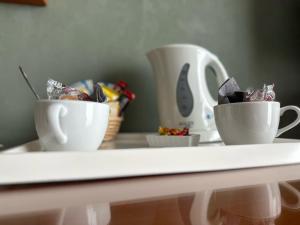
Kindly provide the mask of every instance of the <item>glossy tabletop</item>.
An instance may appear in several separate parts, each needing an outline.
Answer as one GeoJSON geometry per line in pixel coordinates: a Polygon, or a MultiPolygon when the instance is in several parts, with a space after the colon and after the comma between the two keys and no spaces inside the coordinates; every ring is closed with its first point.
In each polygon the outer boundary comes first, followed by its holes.
{"type": "Polygon", "coordinates": [[[159,225],[204,225],[215,224],[222,225],[254,224],[300,225],[300,165],[285,166],[203,173],[197,173],[181,175],[158,176],[85,182],[75,182],[51,184],[14,186],[1,186],[0,191],[0,225],[12,224],[33,225],[111,225],[123,224],[138,225],[144,224],[159,225]]]}

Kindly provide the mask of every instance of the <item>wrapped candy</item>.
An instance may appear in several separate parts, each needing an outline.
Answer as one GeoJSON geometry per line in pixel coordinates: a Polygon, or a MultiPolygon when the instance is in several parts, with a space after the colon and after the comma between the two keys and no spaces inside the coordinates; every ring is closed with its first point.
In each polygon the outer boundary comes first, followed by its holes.
{"type": "Polygon", "coordinates": [[[239,85],[237,83],[234,78],[229,78],[231,79],[227,79],[220,87],[218,93],[218,104],[224,104],[243,101],[243,95],[237,94],[236,93],[241,93],[239,85]]]}
{"type": "MultiPolygon", "coordinates": [[[[68,86],[67,86],[58,81],[52,80],[54,79],[49,79],[47,82],[47,91],[48,99],[51,100],[59,99],[60,100],[76,100],[89,101],[93,101],[92,97],[84,91],[81,91],[76,88],[68,86]]],[[[94,92],[96,93],[98,97],[96,101],[101,102],[105,102],[106,98],[102,91],[101,87],[98,87],[96,91],[94,92]],[[102,97],[100,99],[99,95],[100,96],[102,97]]]]}
{"type": "Polygon", "coordinates": [[[54,99],[59,99],[59,96],[62,95],[64,86],[61,82],[56,81],[52,79],[49,79],[47,82],[47,92],[48,98],[49,100],[54,99]]]}
{"type": "Polygon", "coordinates": [[[254,90],[249,90],[248,93],[247,98],[246,96],[247,101],[274,101],[275,99],[275,93],[273,89],[274,88],[274,84],[272,85],[264,85],[262,89],[254,90]]]}
{"type": "Polygon", "coordinates": [[[124,81],[120,81],[112,87],[114,88],[112,89],[119,91],[117,92],[122,92],[123,91],[128,87],[128,83],[124,81]]]}
{"type": "Polygon", "coordinates": [[[129,90],[124,90],[121,96],[120,97],[119,101],[120,103],[121,114],[123,113],[130,103],[130,102],[134,100],[136,96],[135,95],[134,93],[129,90]]]}
{"type": "Polygon", "coordinates": [[[59,99],[60,100],[72,100],[93,101],[101,103],[106,102],[117,102],[117,104],[112,104],[117,106],[114,115],[119,116],[123,114],[129,103],[135,99],[135,94],[131,91],[127,89],[128,85],[125,81],[120,81],[116,84],[99,82],[94,85],[93,80],[82,80],[75,83],[69,86],[67,86],[60,82],[52,79],[47,80],[47,91],[48,99],[51,100],[59,99]]]}
{"type": "Polygon", "coordinates": [[[94,84],[93,80],[88,79],[90,80],[82,80],[75,83],[69,86],[76,89],[80,91],[81,92],[85,93],[90,96],[93,95],[94,91],[94,84]]]}
{"type": "Polygon", "coordinates": [[[100,86],[102,88],[103,92],[108,99],[108,101],[115,101],[119,99],[120,95],[121,94],[117,91],[113,89],[105,84],[101,82],[99,82],[98,81],[97,86],[100,86]]]}
{"type": "Polygon", "coordinates": [[[189,129],[187,128],[180,129],[178,128],[173,128],[159,127],[159,133],[160,135],[177,136],[188,136],[189,134],[189,129]]]}
{"type": "Polygon", "coordinates": [[[99,102],[106,102],[107,100],[107,98],[103,91],[102,87],[98,83],[95,85],[95,89],[96,101],[99,102]]]}
{"type": "Polygon", "coordinates": [[[224,104],[242,102],[263,101],[274,101],[275,99],[274,84],[270,85],[264,85],[262,89],[257,89],[249,88],[245,91],[241,91],[241,90],[234,78],[231,78],[227,80],[220,86],[218,93],[218,104],[224,104]]]}

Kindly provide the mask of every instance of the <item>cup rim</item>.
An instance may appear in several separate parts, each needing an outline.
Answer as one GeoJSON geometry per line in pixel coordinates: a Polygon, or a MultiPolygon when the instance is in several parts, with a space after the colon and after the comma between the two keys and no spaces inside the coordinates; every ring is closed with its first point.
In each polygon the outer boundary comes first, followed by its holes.
{"type": "Polygon", "coordinates": [[[95,102],[91,101],[75,100],[60,100],[56,99],[54,100],[44,99],[40,99],[42,100],[37,100],[37,103],[51,103],[53,102],[60,103],[64,102],[63,103],[67,102],[71,104],[95,104],[109,107],[110,106],[106,103],[95,102]]]}
{"type": "Polygon", "coordinates": [[[268,104],[279,104],[280,106],[280,102],[276,101],[255,101],[251,102],[241,102],[231,103],[225,104],[215,105],[214,108],[225,107],[234,106],[247,105],[254,104],[252,105],[268,104]]]}

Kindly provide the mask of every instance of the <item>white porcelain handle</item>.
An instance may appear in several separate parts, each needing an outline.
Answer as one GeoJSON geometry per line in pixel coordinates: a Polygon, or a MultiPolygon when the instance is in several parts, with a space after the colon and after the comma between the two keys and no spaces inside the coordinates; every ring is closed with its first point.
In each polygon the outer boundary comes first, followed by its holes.
{"type": "MultiPolygon", "coordinates": [[[[218,58],[218,57],[213,54],[209,52],[207,52],[207,62],[206,66],[211,66],[215,72],[217,81],[218,87],[222,85],[228,78],[228,75],[223,65],[218,58]]],[[[212,102],[212,106],[218,105],[217,104],[217,103],[214,99],[212,102]]],[[[209,95],[209,92],[208,93],[209,95]]]]}
{"type": "Polygon", "coordinates": [[[52,133],[53,132],[58,143],[63,144],[65,144],[66,143],[68,139],[66,135],[63,131],[60,124],[60,118],[66,115],[67,113],[67,109],[64,105],[60,104],[52,104],[54,105],[50,105],[48,110],[47,112],[48,114],[49,128],[52,129],[52,133]]]}
{"type": "Polygon", "coordinates": [[[290,209],[300,209],[300,191],[293,187],[293,186],[286,182],[280,182],[279,184],[289,191],[290,191],[290,192],[297,200],[297,201],[293,203],[288,203],[282,196],[281,203],[282,201],[282,206],[283,206],[290,209]]]}
{"type": "Polygon", "coordinates": [[[283,133],[291,129],[300,123],[300,108],[299,108],[296,106],[285,106],[280,109],[280,116],[281,116],[288,110],[292,110],[296,112],[297,114],[297,118],[293,122],[286,126],[282,128],[278,129],[278,131],[276,137],[280,136],[283,133]]]}

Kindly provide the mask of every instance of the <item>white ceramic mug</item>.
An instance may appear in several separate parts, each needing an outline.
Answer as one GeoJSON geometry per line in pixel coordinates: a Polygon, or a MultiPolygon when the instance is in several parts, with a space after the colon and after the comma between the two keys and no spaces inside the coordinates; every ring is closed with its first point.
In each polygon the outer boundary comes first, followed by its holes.
{"type": "Polygon", "coordinates": [[[95,150],[99,147],[103,139],[108,125],[109,107],[107,104],[94,102],[82,101],[58,100],[41,100],[37,102],[35,109],[35,124],[38,136],[41,144],[44,149],[50,151],[72,151],[95,150]]]}
{"type": "Polygon", "coordinates": [[[280,102],[265,102],[251,102],[235,103],[218,105],[214,107],[215,120],[218,131],[224,143],[228,145],[243,144],[257,144],[272,143],[275,138],[299,124],[300,120],[300,109],[295,106],[287,106],[280,108],[280,102]],[[287,110],[294,110],[297,114],[297,119],[283,128],[278,129],[280,118],[287,110]]]}

